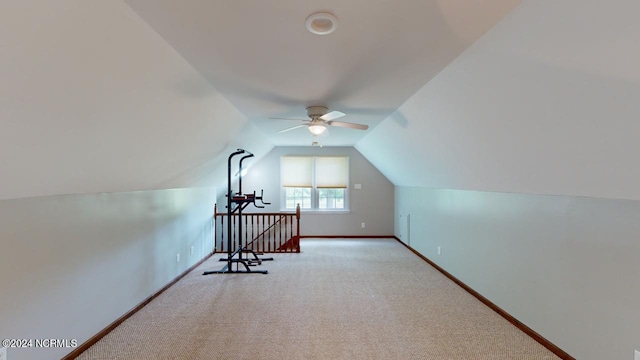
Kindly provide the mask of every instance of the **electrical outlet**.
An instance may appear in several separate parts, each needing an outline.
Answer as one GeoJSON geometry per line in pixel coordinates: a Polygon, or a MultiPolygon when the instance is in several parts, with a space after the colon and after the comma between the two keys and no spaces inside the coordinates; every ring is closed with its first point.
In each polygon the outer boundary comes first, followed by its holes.
{"type": "Polygon", "coordinates": [[[176,254],[176,262],[179,263],[180,261],[180,253],[176,254]]]}
{"type": "Polygon", "coordinates": [[[363,228],[365,228],[365,224],[363,221],[361,224],[362,229],[363,228]]]}
{"type": "Polygon", "coordinates": [[[190,255],[194,255],[194,246],[191,246],[190,251],[190,255]]]}
{"type": "Polygon", "coordinates": [[[437,254],[440,255],[441,255],[441,248],[439,245],[437,248],[437,254]]]}
{"type": "Polygon", "coordinates": [[[0,349],[0,360],[7,360],[7,348],[3,347],[1,348],[0,349]]]}
{"type": "Polygon", "coordinates": [[[639,350],[635,350],[635,353],[634,360],[640,360],[640,352],[639,350]]]}

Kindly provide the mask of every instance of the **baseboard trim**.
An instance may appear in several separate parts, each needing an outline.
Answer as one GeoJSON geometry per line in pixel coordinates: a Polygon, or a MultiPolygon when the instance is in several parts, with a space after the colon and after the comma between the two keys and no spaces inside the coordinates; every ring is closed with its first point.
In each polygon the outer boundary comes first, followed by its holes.
{"type": "MultiPolygon", "coordinates": [[[[371,235],[367,236],[355,235],[313,235],[315,236],[306,235],[299,238],[390,238],[394,239],[404,246],[462,288],[494,311],[559,357],[564,360],[576,360],[576,359],[524,324],[460,280],[426,257],[393,235],[371,235]]],[[[216,253],[212,252],[196,263],[155,293],[150,296],[95,335],[79,346],[60,360],[71,360],[75,359],[85,351],[96,343],[123,322],[129,318],[200,265],[216,253]]]]}
{"type": "Polygon", "coordinates": [[[476,291],[454,276],[432,261],[402,241],[398,237],[394,236],[392,237],[415,254],[462,288],[518,328],[552,352],[557,356],[564,360],[576,360],[576,359],[524,324],[476,291]]]}
{"type": "Polygon", "coordinates": [[[166,285],[133,308],[95,335],[79,346],[60,360],[70,360],[75,359],[122,323],[144,307],[176,283],[216,253],[212,252],[179,275],[166,285]]]}
{"type": "Polygon", "coordinates": [[[395,238],[395,236],[391,235],[303,235],[305,236],[300,236],[301,240],[303,238],[364,238],[362,239],[369,238],[395,238]]]}

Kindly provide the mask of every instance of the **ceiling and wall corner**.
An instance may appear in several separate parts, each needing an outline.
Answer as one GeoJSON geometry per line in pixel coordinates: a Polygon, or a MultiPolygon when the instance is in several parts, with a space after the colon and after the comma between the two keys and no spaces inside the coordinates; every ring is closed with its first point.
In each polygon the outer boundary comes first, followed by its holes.
{"type": "MultiPolygon", "coordinates": [[[[371,125],[369,132],[333,131],[322,145],[352,145],[396,185],[453,189],[433,192],[445,203],[468,211],[468,200],[487,199],[471,208],[479,211],[510,203],[512,196],[488,194],[484,191],[591,196],[640,200],[640,169],[637,165],[640,107],[640,49],[639,1],[635,0],[588,1],[580,0],[525,0],[520,6],[516,0],[451,0],[393,1],[337,0],[158,1],[8,0],[0,3],[0,200],[74,193],[122,192],[206,185],[224,186],[227,154],[240,146],[256,154],[256,162],[275,145],[309,145],[314,139],[304,129],[281,136],[275,132],[292,124],[268,120],[268,116],[303,117],[306,105],[322,105],[348,113],[344,120],[371,125]],[[334,12],[341,22],[338,31],[324,38],[304,31],[304,18],[319,9],[334,12]],[[482,190],[456,203],[451,199],[455,189],[482,190]]],[[[637,254],[635,202],[594,200],[594,207],[575,207],[579,199],[550,199],[552,216],[541,215],[574,227],[589,222],[574,238],[561,230],[553,246],[566,247],[566,254],[532,241],[548,260],[604,267],[612,263],[624,265],[615,285],[636,293],[633,257],[637,254]],[[593,228],[593,216],[611,222],[609,230],[593,228]],[[576,212],[583,214],[583,222],[574,222],[576,212]],[[594,247],[593,236],[602,242],[594,247]]],[[[523,227],[495,215],[505,227],[492,226],[481,251],[492,252],[500,241],[514,239],[516,251],[525,251],[518,233],[538,236],[529,216],[522,216],[523,227]]],[[[616,321],[631,329],[627,308],[614,301],[605,305],[580,302],[588,318],[603,333],[616,321]]],[[[411,224],[421,226],[422,204],[415,194],[431,193],[422,189],[401,189],[409,196],[411,224]]],[[[603,292],[600,282],[579,273],[567,281],[581,288],[576,303],[590,290],[603,292]]],[[[63,235],[76,230],[57,219],[76,221],[73,215],[45,217],[56,224],[35,221],[35,229],[48,236],[51,227],[64,227],[63,235]]],[[[439,223],[429,230],[473,230],[475,218],[464,215],[460,223],[439,223]]],[[[505,209],[537,209],[540,202],[554,197],[525,196],[505,209]]],[[[110,209],[137,203],[138,194],[123,193],[110,209]]],[[[458,257],[466,268],[478,273],[474,265],[494,266],[465,255],[458,257]]],[[[34,204],[66,202],[74,196],[24,200],[34,204]]],[[[9,214],[20,213],[13,205],[23,200],[1,201],[9,214]]],[[[575,343],[600,345],[606,339],[596,336],[575,343]]],[[[611,346],[631,343],[613,331],[611,346]]],[[[548,270],[536,257],[533,265],[554,275],[567,273],[548,270]]],[[[422,236],[413,229],[412,246],[419,247],[422,236]]],[[[147,211],[155,225],[166,223],[158,215],[147,211]]],[[[568,322],[568,337],[574,337],[576,322],[568,322]]],[[[9,234],[14,245],[24,233],[9,234]]],[[[154,262],[166,249],[157,246],[154,262]]],[[[70,269],[86,277],[83,266],[70,269]]],[[[547,317],[543,320],[555,325],[560,319],[547,317]]],[[[37,219],[25,212],[24,223],[37,219]]],[[[19,260],[31,254],[13,252],[19,260]]],[[[604,291],[615,301],[616,292],[604,291]]],[[[105,253],[108,262],[118,258],[105,253]]],[[[71,263],[54,261],[54,267],[71,263]]]]}
{"type": "Polygon", "coordinates": [[[615,0],[605,3],[575,1],[513,1],[413,1],[401,7],[386,0],[374,6],[360,1],[299,2],[283,1],[278,4],[258,2],[137,1],[94,3],[65,0],[52,4],[29,1],[11,1],[0,4],[0,38],[5,55],[0,60],[0,120],[0,164],[3,174],[0,199],[58,194],[140,190],[205,184],[217,177],[228,151],[243,146],[260,157],[275,145],[310,145],[315,139],[303,128],[280,135],[276,132],[292,123],[267,119],[271,116],[304,117],[304,108],[315,101],[348,114],[343,120],[371,125],[368,131],[332,128],[330,136],[321,139],[322,145],[353,145],[397,185],[639,199],[640,170],[635,165],[638,107],[638,25],[633,16],[640,5],[634,0],[615,0]],[[320,37],[304,30],[304,18],[320,9],[334,13],[341,23],[336,33],[320,37]]]}
{"type": "Polygon", "coordinates": [[[640,200],[640,169],[637,165],[640,130],[640,69],[637,65],[640,61],[640,23],[634,18],[640,11],[640,3],[632,0],[618,0],[606,2],[566,1],[526,1],[474,44],[359,142],[355,147],[397,185],[538,194],[572,195],[640,200]]]}

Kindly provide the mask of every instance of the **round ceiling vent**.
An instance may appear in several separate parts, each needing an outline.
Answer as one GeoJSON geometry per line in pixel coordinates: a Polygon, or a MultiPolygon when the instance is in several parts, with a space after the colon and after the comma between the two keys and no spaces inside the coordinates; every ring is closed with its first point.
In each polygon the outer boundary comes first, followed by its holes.
{"type": "Polygon", "coordinates": [[[307,19],[305,23],[307,29],[312,33],[319,35],[326,35],[331,33],[335,31],[338,25],[338,20],[333,14],[322,12],[311,14],[307,19]]]}

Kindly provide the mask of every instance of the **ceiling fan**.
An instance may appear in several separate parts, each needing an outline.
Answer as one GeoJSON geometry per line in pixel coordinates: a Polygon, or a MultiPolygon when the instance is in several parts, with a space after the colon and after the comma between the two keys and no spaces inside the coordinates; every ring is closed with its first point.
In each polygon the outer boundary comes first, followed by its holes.
{"type": "Polygon", "coordinates": [[[361,130],[368,130],[368,125],[359,124],[337,121],[333,120],[345,116],[345,114],[339,111],[333,111],[329,112],[327,107],[323,106],[311,106],[306,109],[309,119],[307,119],[270,118],[270,119],[293,120],[303,121],[307,124],[301,124],[278,131],[278,133],[282,133],[306,126],[313,135],[321,135],[327,130],[327,126],[335,126],[361,130]]]}

